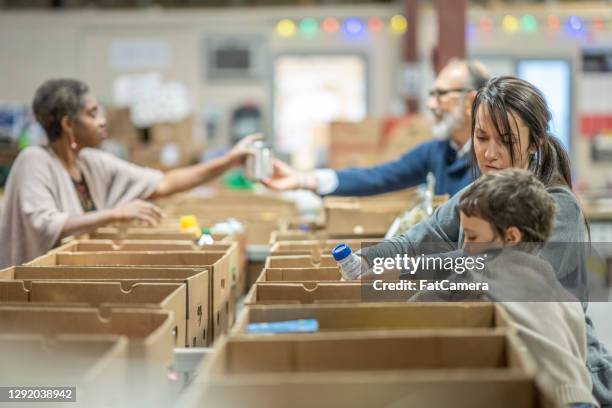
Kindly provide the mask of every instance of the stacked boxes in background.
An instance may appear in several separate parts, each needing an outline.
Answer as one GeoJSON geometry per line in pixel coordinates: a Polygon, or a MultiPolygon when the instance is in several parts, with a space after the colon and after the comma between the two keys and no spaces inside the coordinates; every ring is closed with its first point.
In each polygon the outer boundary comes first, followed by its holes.
{"type": "Polygon", "coordinates": [[[381,164],[390,160],[394,160],[418,145],[431,139],[431,125],[421,116],[415,115],[406,117],[376,118],[367,118],[360,122],[332,122],[329,126],[328,132],[329,144],[329,167],[336,169],[351,167],[364,167],[381,164]]]}

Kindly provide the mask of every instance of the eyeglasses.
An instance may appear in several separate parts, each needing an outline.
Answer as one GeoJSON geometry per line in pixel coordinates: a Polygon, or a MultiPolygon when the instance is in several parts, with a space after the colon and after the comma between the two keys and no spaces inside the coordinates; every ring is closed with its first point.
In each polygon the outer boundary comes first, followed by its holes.
{"type": "Polygon", "coordinates": [[[466,88],[456,88],[452,89],[431,89],[429,92],[429,96],[438,99],[450,93],[456,92],[460,92],[463,93],[472,91],[474,89],[466,88]]]}

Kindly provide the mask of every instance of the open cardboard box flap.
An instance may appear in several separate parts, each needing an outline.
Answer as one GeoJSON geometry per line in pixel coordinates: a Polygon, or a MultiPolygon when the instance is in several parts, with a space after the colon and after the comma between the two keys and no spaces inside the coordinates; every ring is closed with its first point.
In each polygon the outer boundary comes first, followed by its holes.
{"type": "Polygon", "coordinates": [[[91,335],[60,334],[52,338],[37,334],[0,334],[0,348],[3,354],[2,361],[2,370],[10,375],[12,383],[22,386],[62,386],[71,385],[85,391],[77,396],[82,406],[112,406],[112,402],[123,392],[127,377],[127,338],[123,336],[101,334],[91,335]]]}
{"type": "Polygon", "coordinates": [[[323,255],[317,260],[313,259],[313,257],[309,255],[289,255],[285,256],[269,256],[266,260],[265,267],[266,269],[275,268],[301,268],[324,267],[337,267],[337,263],[331,255],[323,255]]]}
{"type": "Polygon", "coordinates": [[[358,282],[345,282],[341,283],[329,282],[298,282],[276,283],[258,283],[254,284],[244,300],[244,305],[265,304],[299,304],[322,303],[361,302],[364,300],[364,291],[363,284],[358,282]]]}
{"type": "Polygon", "coordinates": [[[358,331],[362,330],[449,329],[481,329],[510,328],[509,318],[506,312],[496,304],[483,302],[465,303],[442,303],[387,302],[383,303],[337,304],[275,305],[252,305],[247,308],[233,329],[234,334],[246,333],[247,324],[304,319],[317,319],[320,332],[354,330],[358,331]]]}
{"type": "Polygon", "coordinates": [[[521,344],[512,331],[502,331],[473,333],[469,331],[441,331],[419,332],[396,331],[392,332],[328,333],[315,336],[297,335],[260,336],[256,339],[248,336],[235,336],[221,341],[215,354],[204,363],[201,376],[196,380],[204,389],[198,401],[216,406],[235,407],[245,404],[251,407],[281,408],[288,405],[301,407],[316,406],[346,406],[363,408],[375,406],[415,406],[431,408],[443,406],[463,407],[540,407],[539,393],[534,381],[534,364],[526,354],[520,351],[521,344]]]}
{"type": "MultiPolygon", "coordinates": [[[[145,283],[168,284],[182,284],[186,285],[185,315],[187,320],[186,335],[190,346],[205,346],[211,344],[212,338],[209,328],[210,313],[209,296],[209,273],[207,269],[197,268],[146,267],[140,266],[133,267],[121,266],[19,266],[5,269],[0,271],[0,290],[10,291],[13,301],[27,301],[27,294],[23,289],[30,287],[34,281],[67,281],[112,283],[120,288],[122,292],[132,292],[135,286],[145,283]],[[11,285],[16,288],[10,289],[11,285]]],[[[9,292],[0,292],[2,299],[8,299],[9,292]]]]}
{"type": "Polygon", "coordinates": [[[54,337],[60,334],[109,334],[125,336],[129,339],[128,350],[131,358],[162,362],[169,365],[174,359],[173,352],[174,342],[171,329],[172,317],[170,312],[158,310],[134,309],[115,309],[107,311],[105,315],[100,315],[100,310],[93,308],[77,308],[0,306],[0,331],[5,334],[37,334],[54,337]]]}
{"type": "Polygon", "coordinates": [[[256,282],[278,282],[323,281],[340,281],[342,277],[338,268],[336,267],[323,267],[319,268],[278,268],[264,269],[256,282]]]}
{"type": "Polygon", "coordinates": [[[44,303],[58,306],[83,305],[105,309],[111,309],[121,307],[161,309],[172,313],[173,319],[171,330],[177,346],[182,347],[188,345],[186,326],[187,321],[186,314],[187,309],[186,288],[184,284],[174,283],[136,283],[126,291],[122,289],[120,282],[85,282],[63,281],[0,281],[0,304],[7,302],[25,302],[35,306],[44,303]]]}
{"type": "Polygon", "coordinates": [[[102,251],[98,252],[81,252],[77,253],[61,252],[51,253],[40,257],[25,265],[32,266],[51,266],[55,265],[80,266],[88,265],[93,266],[127,265],[142,266],[173,266],[177,267],[194,266],[206,267],[210,271],[209,300],[211,313],[209,317],[209,332],[212,332],[213,339],[228,331],[231,320],[229,304],[231,300],[230,292],[232,284],[231,254],[224,251],[135,251],[123,252],[102,251]]]}

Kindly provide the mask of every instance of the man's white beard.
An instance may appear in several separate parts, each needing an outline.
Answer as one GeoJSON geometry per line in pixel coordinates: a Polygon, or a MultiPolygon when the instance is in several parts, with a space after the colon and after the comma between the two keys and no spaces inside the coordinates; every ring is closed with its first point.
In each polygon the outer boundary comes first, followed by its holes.
{"type": "Polygon", "coordinates": [[[456,106],[452,111],[446,114],[440,122],[433,124],[432,129],[432,135],[435,139],[442,140],[446,140],[450,139],[453,133],[458,130],[464,125],[465,119],[462,111],[463,105],[462,103],[456,106]]]}

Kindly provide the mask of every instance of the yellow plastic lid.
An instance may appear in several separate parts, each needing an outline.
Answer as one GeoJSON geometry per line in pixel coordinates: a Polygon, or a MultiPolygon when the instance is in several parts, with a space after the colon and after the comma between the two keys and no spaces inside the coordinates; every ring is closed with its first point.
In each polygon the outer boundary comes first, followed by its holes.
{"type": "Polygon", "coordinates": [[[199,229],[198,226],[197,218],[193,215],[185,215],[180,217],[180,227],[182,230],[189,229],[195,227],[199,229]]]}

